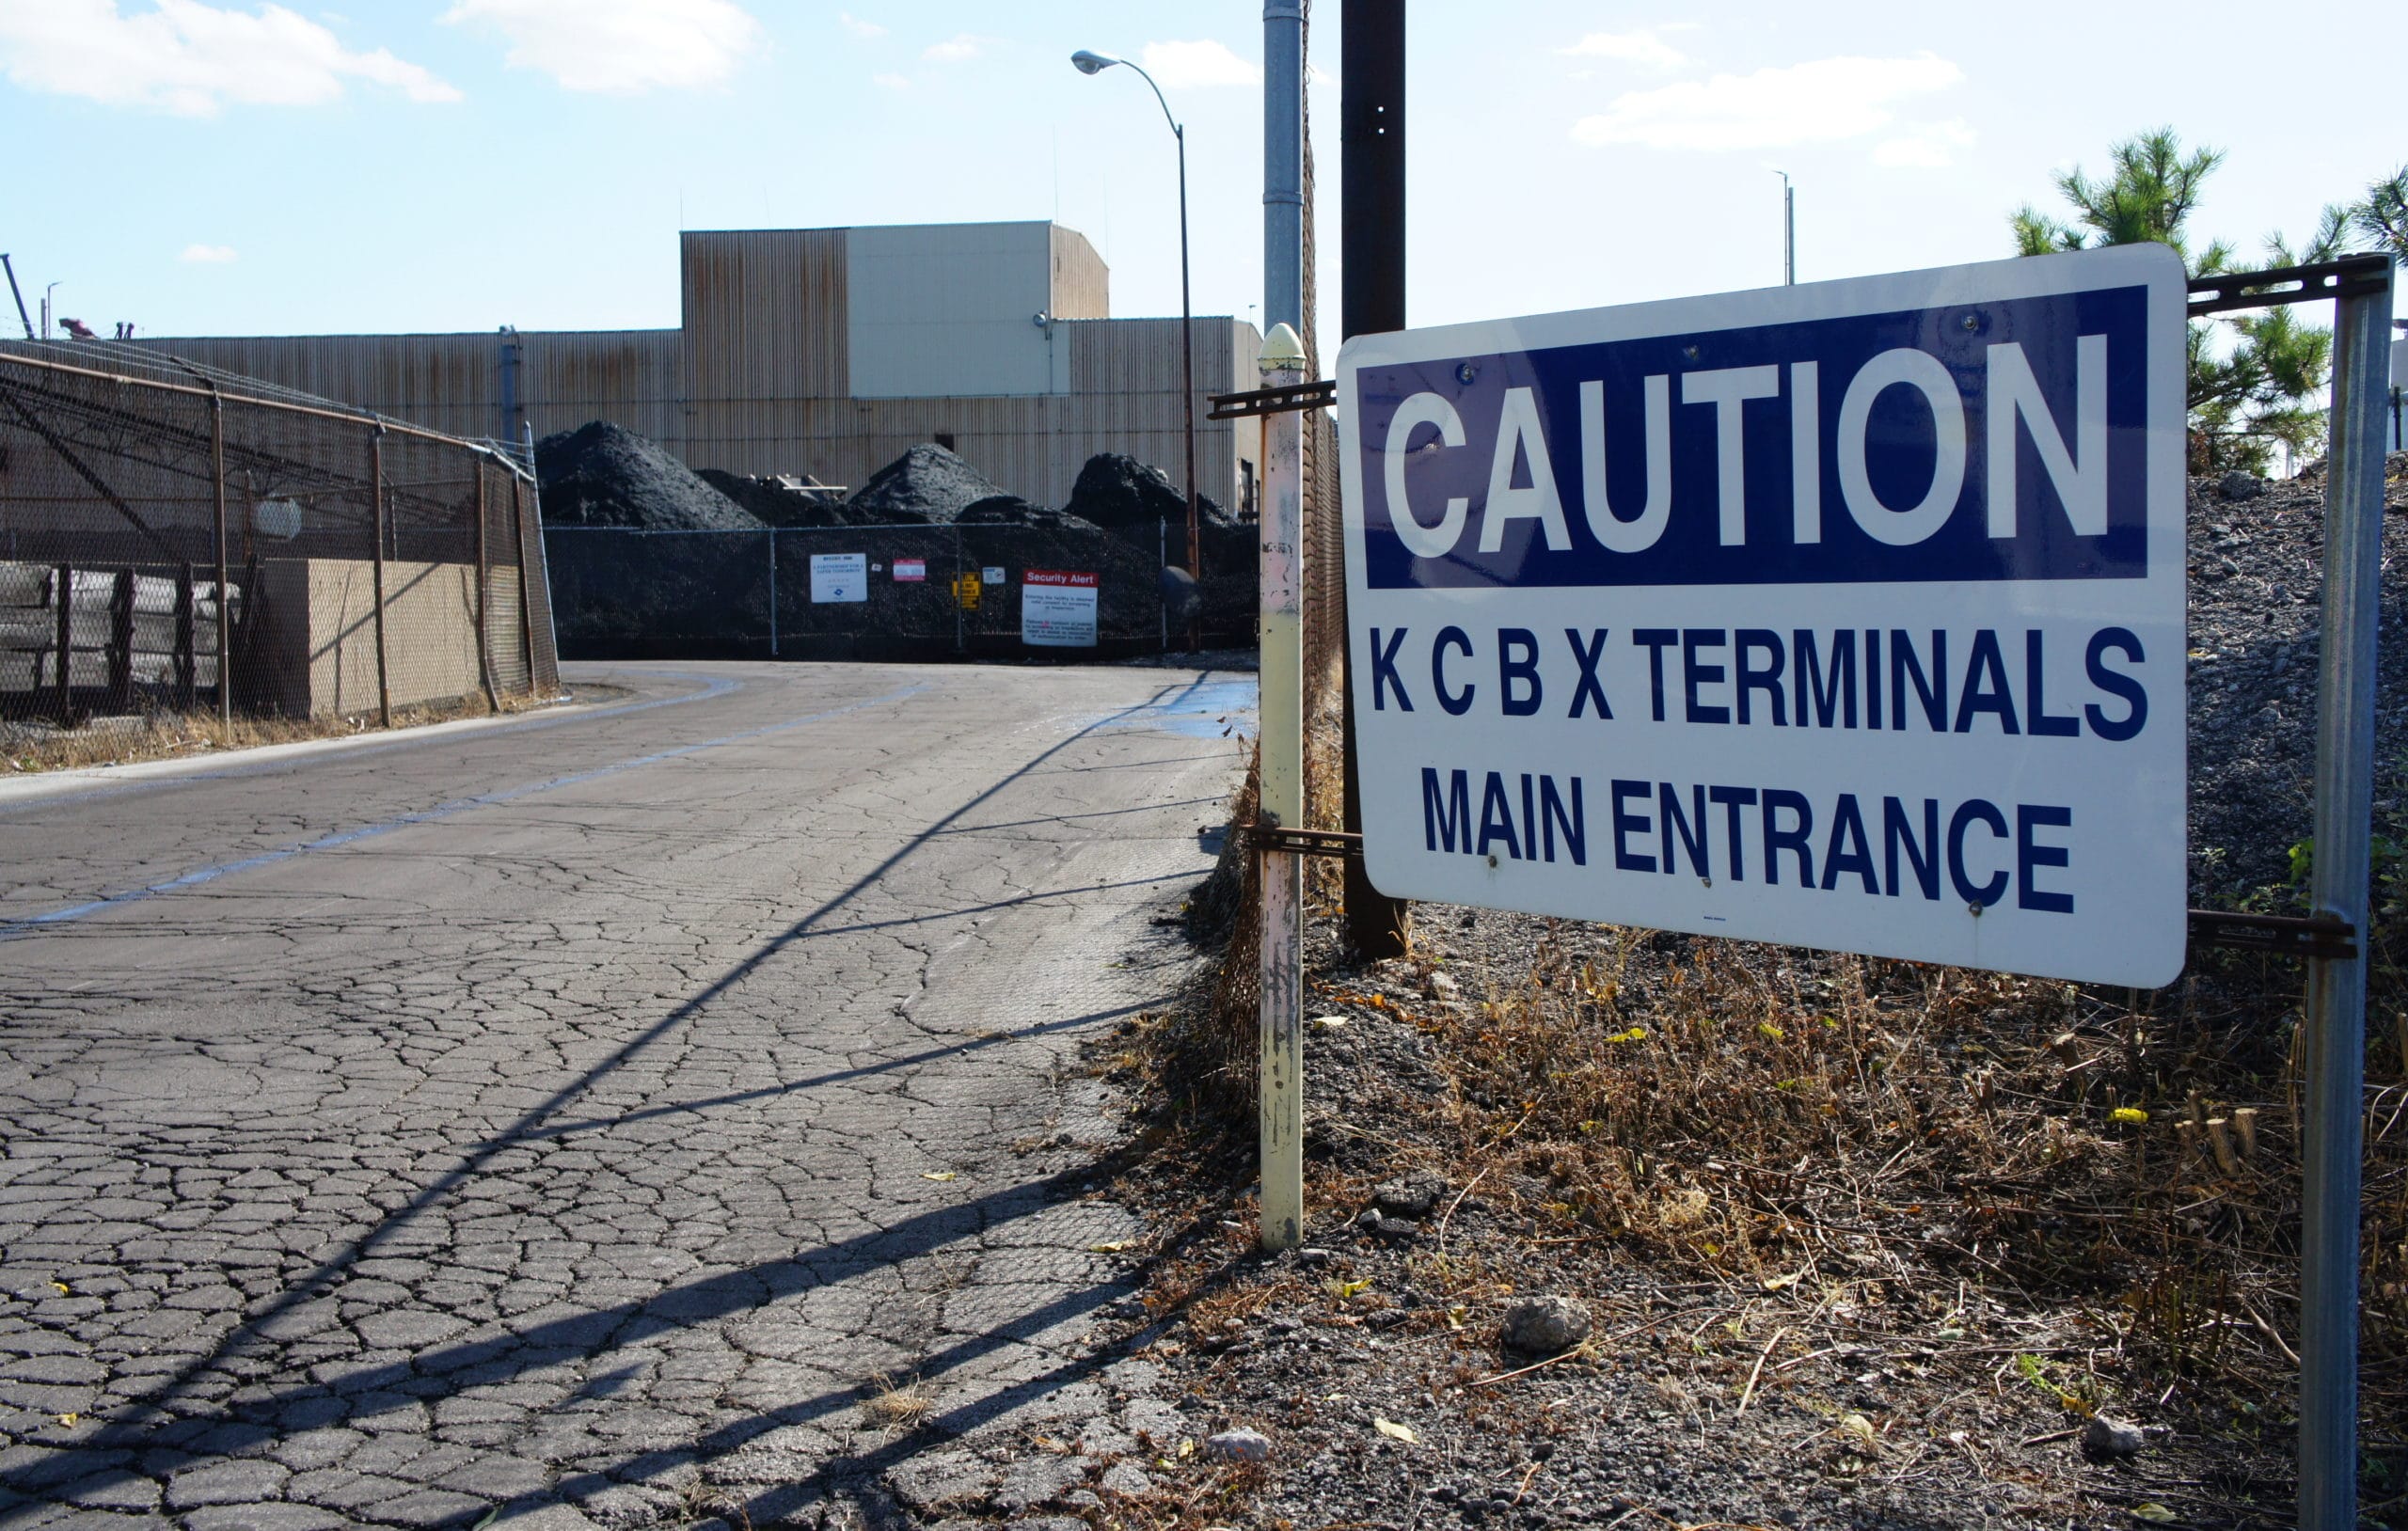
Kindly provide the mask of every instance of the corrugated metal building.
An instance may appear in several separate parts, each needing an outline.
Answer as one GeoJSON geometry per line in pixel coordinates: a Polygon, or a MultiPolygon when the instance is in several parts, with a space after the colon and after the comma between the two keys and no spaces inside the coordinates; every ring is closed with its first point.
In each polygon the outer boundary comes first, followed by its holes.
{"type": "MultiPolygon", "coordinates": [[[[1156,465],[1184,485],[1180,321],[1108,317],[1108,270],[1083,234],[1044,222],[797,229],[691,231],[681,234],[681,325],[674,330],[165,339],[143,342],[182,356],[461,435],[515,438],[525,421],[542,434],[606,418],[658,441],[691,466],[748,474],[806,474],[852,486],[914,444],[931,441],[950,447],[1011,493],[1059,506],[1088,455],[1121,450],[1156,465]]],[[[1258,465],[1255,427],[1205,421],[1204,395],[1252,387],[1259,334],[1249,323],[1221,315],[1195,319],[1198,488],[1232,509],[1248,501],[1258,465]]]]}

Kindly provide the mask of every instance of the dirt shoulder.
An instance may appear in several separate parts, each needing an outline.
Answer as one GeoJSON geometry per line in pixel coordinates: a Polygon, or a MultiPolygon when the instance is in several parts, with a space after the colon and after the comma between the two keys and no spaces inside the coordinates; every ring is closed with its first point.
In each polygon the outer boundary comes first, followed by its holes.
{"type": "MultiPolygon", "coordinates": [[[[1150,1203],[1163,1234],[1144,1302],[1121,1344],[1167,1371],[1199,1429],[1259,1428],[1273,1455],[1240,1484],[1202,1449],[1125,1523],[1294,1526],[2269,1526],[2290,1523],[2297,1159],[2288,1102],[2290,975],[2264,963],[2204,965],[2180,987],[2136,998],[2031,980],[1423,905],[1415,960],[1351,967],[1317,930],[1307,981],[1308,1248],[1272,1258],[1253,1253],[1252,1137],[1212,1086],[1207,1017],[1164,1018],[1131,1038],[1156,1072],[1150,1146],[1126,1191],[1150,1203]],[[1559,1294],[1578,1303],[1588,1333],[1568,1351],[1507,1344],[1517,1302],[1559,1294]],[[2194,1113],[2233,1147],[2227,1170],[2194,1113]]],[[[2366,1518],[2399,1524],[2402,1374],[2382,1253],[2368,1292],[2366,1518]]],[[[2368,1159],[2369,1206],[2399,1197],[2401,1156],[2383,1139],[2368,1159]]]]}

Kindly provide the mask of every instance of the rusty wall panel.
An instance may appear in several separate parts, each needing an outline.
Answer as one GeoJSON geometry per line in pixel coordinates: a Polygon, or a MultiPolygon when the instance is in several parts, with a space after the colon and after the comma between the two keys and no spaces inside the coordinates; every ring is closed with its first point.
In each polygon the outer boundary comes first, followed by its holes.
{"type": "Polygon", "coordinates": [[[575,428],[594,419],[609,419],[675,450],[684,427],[680,335],[673,330],[594,332],[531,332],[521,336],[524,352],[520,396],[537,435],[575,428]]]}
{"type": "Polygon", "coordinates": [[[768,401],[840,397],[848,392],[846,229],[689,231],[681,236],[683,359],[687,397],[696,403],[732,400],[768,401]]]}

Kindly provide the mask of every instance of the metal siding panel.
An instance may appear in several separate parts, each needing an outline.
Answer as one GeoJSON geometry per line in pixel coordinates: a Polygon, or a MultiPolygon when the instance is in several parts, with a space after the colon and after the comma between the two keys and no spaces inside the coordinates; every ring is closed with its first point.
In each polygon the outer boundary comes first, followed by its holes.
{"type": "Polygon", "coordinates": [[[846,229],[690,231],[682,236],[683,357],[687,398],[693,402],[841,396],[848,390],[846,229]]]}
{"type": "Polygon", "coordinates": [[[855,398],[912,398],[1044,395],[1054,387],[1051,327],[1033,323],[1052,303],[1052,225],[1026,223],[860,228],[848,231],[850,370],[848,391],[855,398]]]}

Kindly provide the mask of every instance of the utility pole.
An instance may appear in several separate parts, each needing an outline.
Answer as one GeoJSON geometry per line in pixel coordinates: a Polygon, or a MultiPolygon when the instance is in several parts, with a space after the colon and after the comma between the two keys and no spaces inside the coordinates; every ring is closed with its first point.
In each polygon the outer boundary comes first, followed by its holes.
{"type": "MultiPolygon", "coordinates": [[[[1341,18],[1342,338],[1405,327],[1405,0],[1342,0],[1341,18]]],[[[1348,858],[1344,873],[1344,913],[1349,942],[1367,959],[1403,956],[1409,949],[1408,907],[1373,888],[1359,858],[1348,858]]],[[[1354,696],[1341,644],[1343,829],[1359,835],[1362,829],[1354,696]]]]}

